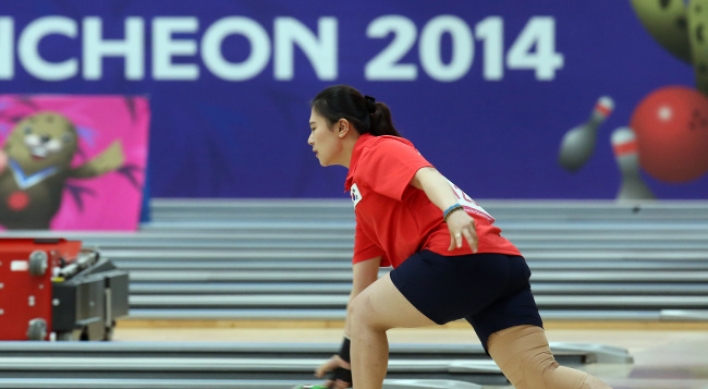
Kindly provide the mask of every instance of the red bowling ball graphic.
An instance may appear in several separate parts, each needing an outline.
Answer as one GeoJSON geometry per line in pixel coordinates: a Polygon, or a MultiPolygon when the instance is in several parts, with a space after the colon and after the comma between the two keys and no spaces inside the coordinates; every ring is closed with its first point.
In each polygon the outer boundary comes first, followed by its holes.
{"type": "Polygon", "coordinates": [[[668,86],[656,90],[648,95],[636,106],[630,121],[630,126],[636,134],[640,165],[644,171],[658,180],[669,183],[683,183],[699,178],[708,171],[708,99],[701,93],[691,88],[679,86],[668,86]]]}

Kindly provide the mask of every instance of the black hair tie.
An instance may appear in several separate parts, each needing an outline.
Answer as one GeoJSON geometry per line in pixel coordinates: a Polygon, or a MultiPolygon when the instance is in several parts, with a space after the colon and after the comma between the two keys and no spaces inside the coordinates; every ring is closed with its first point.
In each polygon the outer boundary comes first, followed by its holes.
{"type": "Polygon", "coordinates": [[[363,97],[365,97],[367,104],[367,109],[369,112],[370,113],[374,113],[376,110],[376,100],[375,98],[371,96],[366,95],[363,97]]]}

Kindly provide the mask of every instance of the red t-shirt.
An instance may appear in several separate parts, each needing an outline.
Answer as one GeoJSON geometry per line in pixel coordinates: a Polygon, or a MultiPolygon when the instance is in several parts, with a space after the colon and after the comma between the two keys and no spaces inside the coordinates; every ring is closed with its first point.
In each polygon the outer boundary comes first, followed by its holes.
{"type": "MultiPolygon", "coordinates": [[[[391,136],[373,136],[365,133],[356,142],[344,188],[350,192],[354,204],[356,224],[353,263],[381,256],[381,266],[397,267],[406,259],[418,251],[427,250],[446,256],[466,255],[473,253],[465,241],[461,248],[449,252],[450,232],[442,217],[442,211],[430,201],[425,193],[409,184],[418,170],[425,167],[433,167],[415,148],[411,142],[403,138],[391,136]]],[[[501,230],[493,225],[494,219],[456,186],[450,183],[452,189],[458,197],[458,201],[475,220],[476,230],[478,237],[478,253],[495,253],[513,255],[520,255],[519,250],[510,242],[500,235],[501,230]]]]}

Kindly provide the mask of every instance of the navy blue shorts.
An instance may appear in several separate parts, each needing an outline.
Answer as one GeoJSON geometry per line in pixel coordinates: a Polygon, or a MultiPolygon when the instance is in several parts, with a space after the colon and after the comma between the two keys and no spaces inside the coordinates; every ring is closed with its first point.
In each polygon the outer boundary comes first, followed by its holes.
{"type": "Polygon", "coordinates": [[[391,280],[400,292],[423,314],[438,324],[442,324],[464,318],[472,325],[486,352],[488,337],[495,332],[518,325],[530,325],[543,326],[529,283],[531,273],[523,257],[489,253],[460,256],[444,256],[428,251],[422,251],[410,257],[390,273],[391,280]]]}

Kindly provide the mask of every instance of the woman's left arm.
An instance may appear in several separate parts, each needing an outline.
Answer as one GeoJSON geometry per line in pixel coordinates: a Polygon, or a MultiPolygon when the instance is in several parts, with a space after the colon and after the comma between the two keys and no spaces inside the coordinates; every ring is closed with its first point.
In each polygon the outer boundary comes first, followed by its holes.
{"type": "MultiPolygon", "coordinates": [[[[447,210],[451,206],[457,204],[458,200],[448,180],[435,169],[430,167],[419,169],[409,184],[414,187],[423,190],[430,201],[443,211],[447,210]]],[[[450,251],[461,247],[465,239],[474,253],[477,253],[478,239],[476,232],[474,219],[463,210],[457,210],[448,215],[446,222],[450,231],[451,237],[450,251]]]]}

